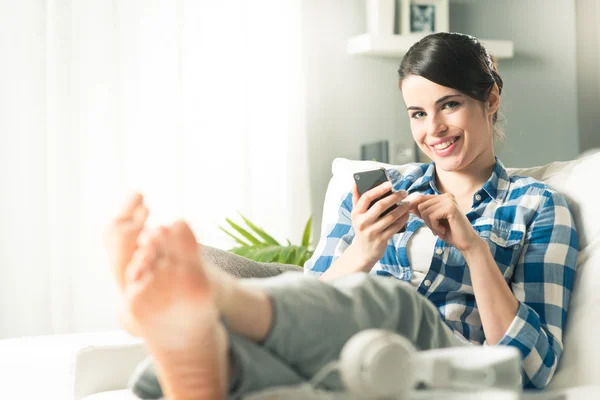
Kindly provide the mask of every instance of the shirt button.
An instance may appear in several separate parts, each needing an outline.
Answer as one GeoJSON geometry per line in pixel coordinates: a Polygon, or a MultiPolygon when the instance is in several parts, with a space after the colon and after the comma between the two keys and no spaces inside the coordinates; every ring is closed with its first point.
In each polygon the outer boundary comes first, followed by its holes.
{"type": "Polygon", "coordinates": [[[482,198],[480,194],[476,194],[475,199],[477,200],[475,201],[480,201],[482,198]]]}
{"type": "Polygon", "coordinates": [[[430,280],[426,280],[423,282],[425,286],[429,287],[430,286],[432,282],[430,280]]]}
{"type": "Polygon", "coordinates": [[[440,248],[437,248],[435,251],[435,252],[437,255],[441,255],[443,252],[444,251],[440,248]]]}

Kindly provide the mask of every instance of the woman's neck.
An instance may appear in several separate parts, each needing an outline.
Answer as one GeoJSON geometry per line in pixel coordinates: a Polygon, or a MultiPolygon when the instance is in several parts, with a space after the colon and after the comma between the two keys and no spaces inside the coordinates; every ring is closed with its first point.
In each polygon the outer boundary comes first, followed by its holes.
{"type": "Polygon", "coordinates": [[[495,167],[496,162],[494,155],[482,154],[477,158],[467,167],[458,171],[447,171],[436,167],[436,186],[440,193],[451,193],[457,197],[472,197],[474,193],[480,189],[490,177],[495,167]]]}

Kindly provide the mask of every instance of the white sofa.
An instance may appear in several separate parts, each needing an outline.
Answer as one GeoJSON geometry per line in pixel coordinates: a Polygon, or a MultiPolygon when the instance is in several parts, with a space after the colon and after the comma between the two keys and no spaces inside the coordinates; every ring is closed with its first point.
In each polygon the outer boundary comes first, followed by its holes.
{"type": "MultiPolygon", "coordinates": [[[[600,152],[573,161],[552,163],[545,166],[523,169],[511,169],[508,173],[531,176],[548,183],[567,197],[573,214],[579,235],[580,249],[576,279],[564,339],[565,351],[557,372],[545,393],[566,393],[568,399],[587,399],[600,398],[600,344],[595,343],[600,321],[600,189],[594,175],[600,172],[600,152]]],[[[18,390],[19,395],[7,398],[39,399],[112,400],[122,400],[135,398],[126,388],[127,381],[135,366],[146,354],[142,345],[138,340],[121,333],[75,335],[0,341],[0,369],[5,377],[8,370],[9,390],[18,390]],[[11,361],[11,357],[20,361],[11,361]]],[[[333,175],[327,191],[324,208],[325,212],[335,212],[341,197],[346,189],[352,184],[352,172],[369,169],[381,165],[373,162],[336,159],[333,164],[333,175]]]]}

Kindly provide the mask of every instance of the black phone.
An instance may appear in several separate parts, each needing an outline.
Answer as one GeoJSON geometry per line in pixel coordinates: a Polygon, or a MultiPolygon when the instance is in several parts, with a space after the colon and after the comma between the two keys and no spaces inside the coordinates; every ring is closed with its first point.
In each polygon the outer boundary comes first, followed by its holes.
{"type": "MultiPolygon", "coordinates": [[[[362,196],[363,194],[371,189],[376,187],[387,181],[390,181],[389,177],[385,168],[367,171],[354,173],[354,180],[357,186],[359,194],[362,196]]],[[[372,201],[369,208],[378,201],[392,194],[391,190],[372,201]]],[[[394,204],[380,215],[380,218],[386,215],[398,206],[394,204]]]]}

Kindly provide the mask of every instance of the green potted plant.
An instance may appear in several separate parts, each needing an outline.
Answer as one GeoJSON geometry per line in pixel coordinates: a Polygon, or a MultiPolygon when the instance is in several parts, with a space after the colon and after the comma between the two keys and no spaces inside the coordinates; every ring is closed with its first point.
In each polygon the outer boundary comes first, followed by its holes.
{"type": "Polygon", "coordinates": [[[228,250],[235,254],[260,262],[274,262],[295,265],[302,267],[306,261],[311,257],[314,251],[310,246],[312,220],[312,216],[308,220],[303,231],[302,241],[300,245],[293,245],[288,239],[286,244],[281,244],[261,228],[257,226],[244,216],[240,215],[247,227],[246,229],[228,218],[226,220],[233,232],[219,226],[220,229],[235,240],[238,246],[228,250]]]}

